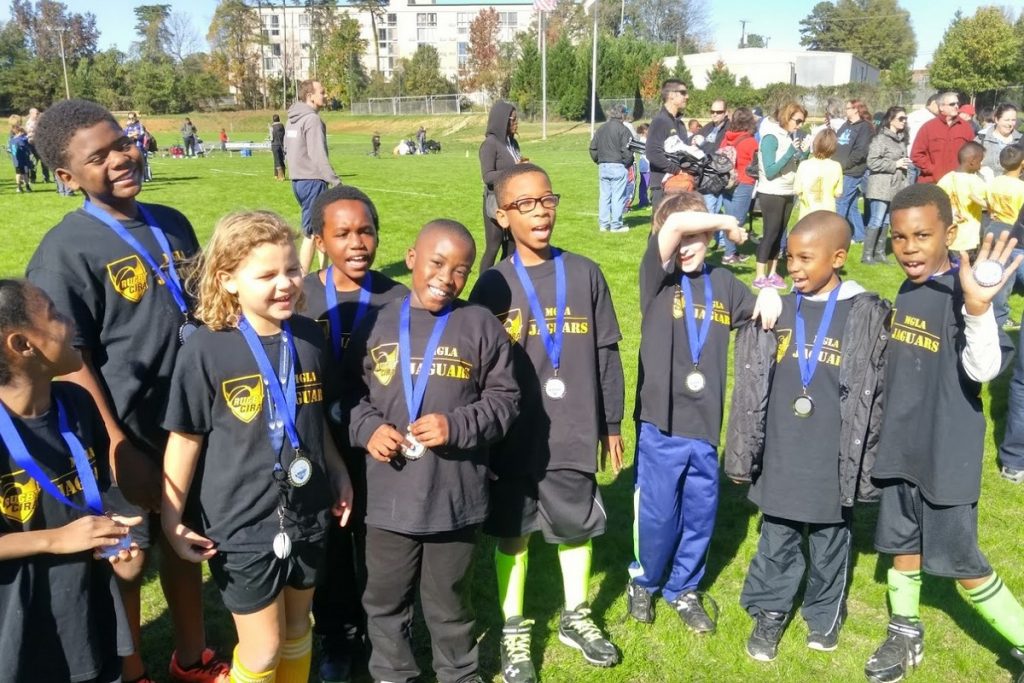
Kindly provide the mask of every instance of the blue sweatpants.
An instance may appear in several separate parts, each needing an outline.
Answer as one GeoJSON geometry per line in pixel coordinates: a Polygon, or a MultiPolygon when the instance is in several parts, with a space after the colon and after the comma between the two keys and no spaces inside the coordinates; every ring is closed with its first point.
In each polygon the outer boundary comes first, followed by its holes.
{"type": "Polygon", "coordinates": [[[706,441],[675,436],[663,432],[650,423],[641,422],[639,431],[635,472],[634,561],[628,570],[634,582],[650,592],[660,591],[665,599],[670,602],[682,594],[696,589],[705,572],[707,554],[716,517],[718,497],[718,460],[716,448],[706,441]]]}

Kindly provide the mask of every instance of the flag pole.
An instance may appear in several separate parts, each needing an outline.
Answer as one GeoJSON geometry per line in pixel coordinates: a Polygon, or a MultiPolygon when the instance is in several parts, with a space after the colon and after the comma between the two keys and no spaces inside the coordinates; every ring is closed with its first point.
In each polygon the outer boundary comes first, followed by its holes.
{"type": "Polygon", "coordinates": [[[547,136],[547,76],[546,53],[546,40],[545,13],[543,9],[540,12],[540,28],[542,80],[542,140],[546,140],[547,136]]]}
{"type": "Polygon", "coordinates": [[[596,109],[597,62],[598,22],[598,3],[593,0],[593,15],[592,62],[591,87],[591,114],[590,133],[592,139],[595,131],[596,109]]]}

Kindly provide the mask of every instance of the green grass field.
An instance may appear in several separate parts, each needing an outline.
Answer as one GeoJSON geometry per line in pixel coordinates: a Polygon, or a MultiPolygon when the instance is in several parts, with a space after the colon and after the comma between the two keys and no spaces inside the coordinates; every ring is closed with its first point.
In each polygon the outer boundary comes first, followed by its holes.
{"type": "MultiPolygon", "coordinates": [[[[887,618],[884,577],[889,564],[871,548],[876,510],[868,505],[855,510],[855,543],[849,597],[849,618],[836,652],[825,655],[805,648],[806,627],[798,616],[786,631],[777,661],[765,665],[747,658],[743,648],[752,624],[738,603],[740,588],[757,540],[757,510],[745,498],[746,489],[724,482],[705,586],[722,607],[718,634],[695,638],[663,602],[658,607],[656,623],[648,627],[626,619],[624,589],[632,548],[632,424],[624,424],[628,461],[620,476],[601,476],[610,521],[608,533],[595,541],[591,599],[596,616],[623,651],[623,663],[612,670],[595,670],[557,640],[557,618],[562,594],[555,550],[535,538],[526,598],[526,614],[535,619],[534,660],[544,681],[610,681],[634,683],[767,680],[835,682],[862,680],[862,665],[884,635],[887,618]]],[[[438,216],[458,219],[482,240],[481,189],[476,151],[482,137],[483,115],[464,118],[329,119],[332,161],[346,183],[360,187],[374,199],[381,215],[382,237],[376,267],[407,281],[403,255],[421,224],[438,216]],[[392,158],[389,151],[401,135],[410,135],[422,122],[445,147],[442,155],[392,158]],[[367,156],[372,130],[382,130],[385,156],[378,159],[367,156]]],[[[596,259],[610,283],[624,338],[621,349],[627,376],[627,410],[632,410],[640,327],[636,268],[645,246],[649,212],[628,214],[629,234],[597,232],[597,174],[587,154],[588,125],[559,124],[550,125],[548,141],[541,141],[539,124],[523,124],[521,134],[523,153],[550,172],[555,190],[562,195],[554,244],[596,259]]],[[[156,180],[146,186],[142,200],[174,206],[188,216],[204,242],[219,216],[233,209],[270,208],[298,224],[298,208],[288,184],[274,181],[269,153],[258,153],[253,158],[217,155],[200,159],[178,160],[160,157],[151,161],[156,180]]],[[[914,681],[1007,681],[1016,669],[1003,640],[976,614],[950,580],[925,578],[922,600],[927,656],[914,681]]],[[[984,390],[990,431],[986,438],[983,495],[980,505],[981,545],[995,568],[1018,593],[1024,595],[1019,526],[1023,489],[1000,480],[995,463],[995,439],[1002,435],[1007,379],[1004,375],[984,390]]],[[[11,177],[0,182],[0,275],[19,276],[43,233],[82,200],[57,197],[52,185],[38,185],[31,195],[14,195],[11,177]]],[[[482,670],[488,678],[497,675],[500,625],[489,540],[480,545],[474,581],[482,670]]],[[[164,676],[172,640],[169,619],[156,576],[151,573],[145,591],[144,653],[152,674],[164,676]]],[[[897,266],[861,267],[856,245],[844,275],[891,299],[903,277],[897,266]]],[[[208,639],[227,654],[234,644],[233,626],[212,584],[207,586],[208,639]]],[[[266,116],[238,118],[231,139],[263,139],[266,116]]],[[[429,671],[431,651],[420,623],[417,649],[422,668],[429,671]]],[[[211,114],[196,120],[208,134],[221,124],[211,114]]],[[[752,260],[735,271],[748,283],[752,278],[752,260]]],[[[159,141],[167,146],[172,135],[164,132],[159,141]]],[[[1021,301],[1014,297],[1015,316],[1020,315],[1021,301]]]]}

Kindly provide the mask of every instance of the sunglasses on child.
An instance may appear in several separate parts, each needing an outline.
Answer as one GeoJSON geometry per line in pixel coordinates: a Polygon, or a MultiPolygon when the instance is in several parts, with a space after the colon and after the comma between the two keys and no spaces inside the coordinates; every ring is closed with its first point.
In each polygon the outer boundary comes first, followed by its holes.
{"type": "Polygon", "coordinates": [[[534,210],[538,203],[544,208],[552,209],[557,207],[560,201],[560,195],[556,194],[552,194],[541,197],[528,197],[519,199],[501,207],[505,210],[510,210],[514,209],[522,213],[528,213],[534,210]]]}

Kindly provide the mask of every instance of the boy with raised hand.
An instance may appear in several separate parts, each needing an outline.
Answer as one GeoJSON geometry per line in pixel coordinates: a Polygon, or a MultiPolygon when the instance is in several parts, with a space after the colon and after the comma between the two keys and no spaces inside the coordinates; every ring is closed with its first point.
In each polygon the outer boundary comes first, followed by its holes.
{"type": "Polygon", "coordinates": [[[900,191],[891,202],[893,253],[906,275],[895,302],[891,339],[886,352],[885,409],[882,420],[877,461],[872,475],[882,490],[875,540],[876,550],[893,556],[893,566],[888,572],[888,594],[891,613],[887,638],[868,660],[864,671],[870,682],[889,683],[899,680],[922,659],[924,630],[919,611],[922,572],[957,580],[980,615],[1011,643],[1013,656],[1024,660],[1024,611],[978,548],[977,519],[986,424],[980,395],[981,383],[994,379],[1009,361],[1013,346],[996,324],[991,303],[1002,285],[1014,275],[1024,256],[1010,257],[1016,242],[1007,232],[984,237],[973,266],[963,250],[957,262],[948,251],[958,231],[948,196],[937,185],[917,184],[900,191]]]}
{"type": "Polygon", "coordinates": [[[851,280],[842,281],[838,273],[846,262],[851,235],[847,221],[833,212],[816,210],[800,220],[788,236],[787,265],[794,291],[783,298],[783,309],[773,332],[765,333],[750,325],[737,335],[733,401],[730,417],[725,462],[726,475],[735,482],[752,482],[748,498],[761,509],[760,540],[741,592],[740,603],[756,622],[746,645],[747,654],[758,661],[773,661],[806,569],[802,615],[808,626],[807,648],[828,652],[836,649],[844,618],[851,545],[850,512],[855,500],[870,499],[874,492],[868,478],[876,453],[889,304],[851,280]],[[801,548],[805,532],[808,540],[808,559],[801,548]]]}
{"type": "MultiPolygon", "coordinates": [[[[179,268],[199,251],[198,240],[188,220],[176,209],[135,200],[142,188],[143,164],[140,151],[106,108],[88,100],[67,100],[56,103],[42,115],[36,129],[36,148],[59,182],[86,195],[84,207],[68,214],[46,234],[27,266],[26,277],[50,295],[58,309],[74,319],[76,330],[74,345],[82,351],[84,368],[66,377],[90,391],[110,436],[110,461],[117,486],[110,488],[113,512],[130,517],[160,510],[162,457],[168,434],[160,425],[167,405],[171,376],[181,344],[196,327],[179,268]]],[[[228,681],[228,667],[207,647],[204,635],[200,565],[183,560],[165,544],[159,576],[173,622],[175,650],[170,661],[171,677],[182,682],[228,681]]],[[[155,513],[131,531],[142,552],[133,560],[115,565],[138,654],[141,631],[141,584],[146,552],[153,542],[166,543],[155,513]]],[[[125,657],[123,679],[128,682],[149,679],[140,656],[125,657]]]]}
{"type": "Polygon", "coordinates": [[[639,269],[642,319],[636,412],[638,439],[635,478],[635,560],[630,566],[627,593],[629,615],[646,624],[654,620],[652,596],[659,592],[691,631],[701,634],[715,631],[715,618],[709,615],[697,590],[703,576],[717,509],[718,487],[718,446],[722,424],[730,332],[759,316],[770,329],[782,308],[777,290],[766,287],[757,297],[726,268],[711,267],[705,261],[708,241],[720,230],[727,231],[731,241],[742,244],[746,235],[733,216],[709,214],[700,193],[668,194],[654,214],[653,231],[639,269]]]}
{"type": "Polygon", "coordinates": [[[523,395],[521,416],[506,439],[496,446],[491,466],[496,478],[491,484],[492,509],[483,531],[498,538],[495,558],[499,597],[505,619],[501,647],[502,675],[508,683],[526,683],[537,679],[530,657],[530,630],[533,623],[523,613],[529,536],[541,530],[546,542],[557,545],[566,603],[559,619],[559,640],[582,652],[587,662],[604,668],[619,663],[620,653],[594,622],[588,600],[593,537],[604,533],[606,517],[596,479],[599,443],[602,465],[610,454],[615,473],[621,468],[622,442],[619,430],[623,412],[624,378],[617,345],[621,337],[607,284],[599,266],[589,259],[550,246],[560,196],[554,194],[546,171],[526,162],[506,170],[494,185],[498,201],[497,222],[515,238],[516,255],[485,272],[476,284],[469,300],[482,304],[499,317],[513,343],[516,376],[523,395]]]}
{"type": "MultiPolygon", "coordinates": [[[[353,186],[337,185],[319,194],[310,212],[314,245],[329,261],[326,269],[308,274],[303,281],[307,315],[324,324],[333,362],[340,363],[352,332],[370,312],[409,293],[407,287],[372,269],[379,241],[379,219],[375,205],[367,195],[353,186]]],[[[347,526],[328,525],[326,559],[313,600],[316,633],[321,639],[320,680],[324,683],[341,683],[350,680],[354,658],[362,656],[365,631],[365,616],[359,601],[365,581],[365,528],[363,521],[365,506],[365,451],[349,447],[347,413],[329,396],[332,412],[331,426],[354,487],[354,515],[347,526]]],[[[335,382],[325,387],[331,395],[339,393],[335,382]]]]}

